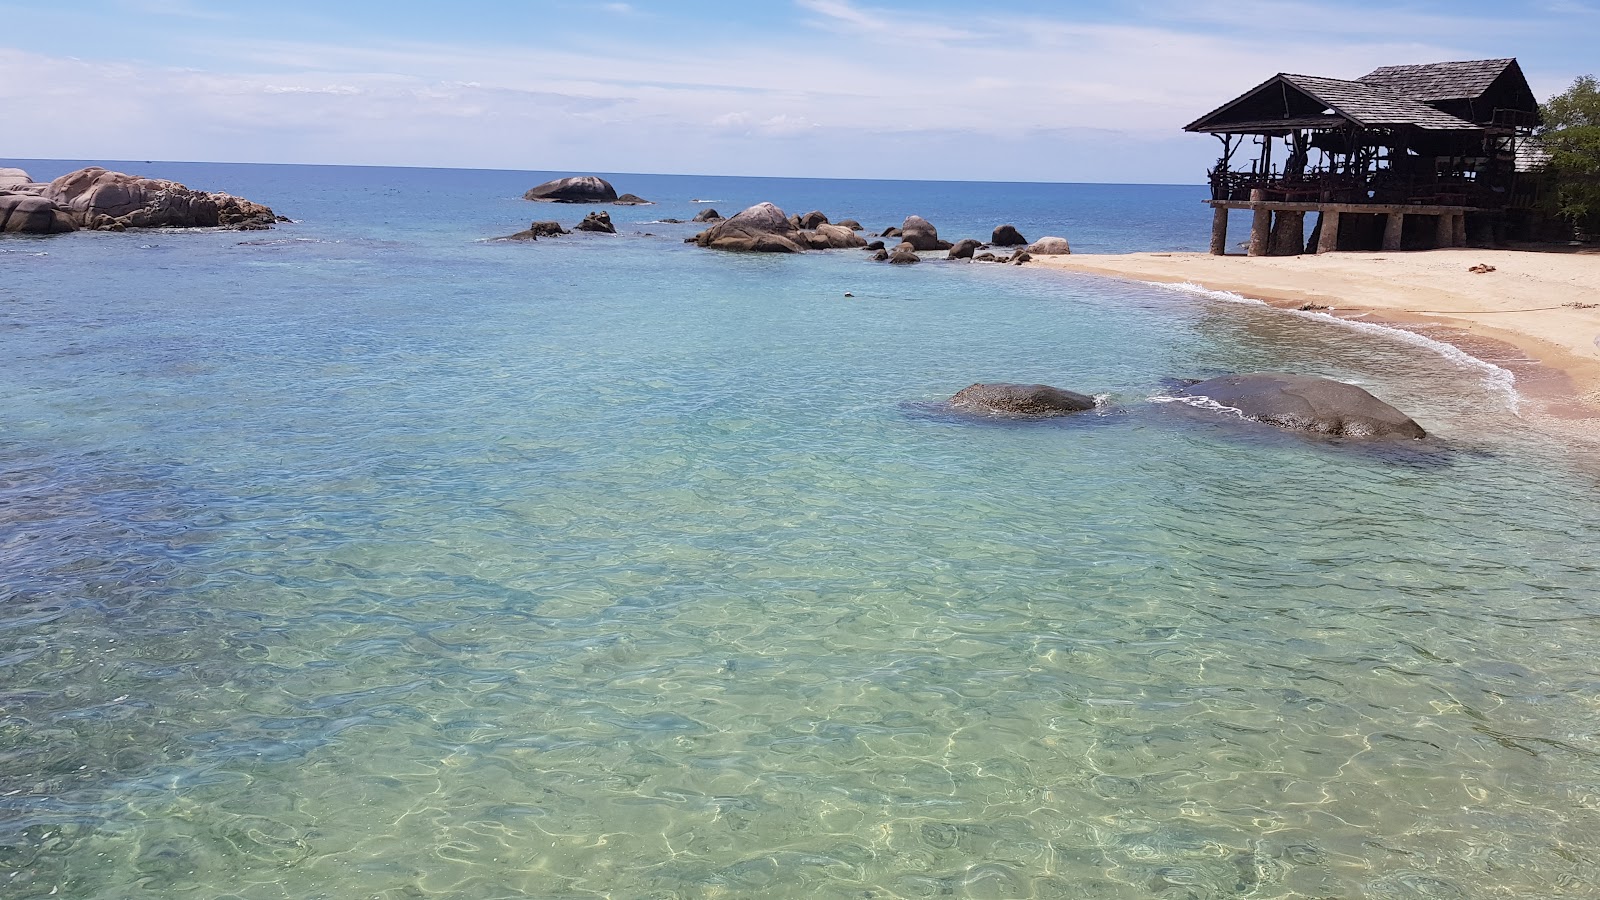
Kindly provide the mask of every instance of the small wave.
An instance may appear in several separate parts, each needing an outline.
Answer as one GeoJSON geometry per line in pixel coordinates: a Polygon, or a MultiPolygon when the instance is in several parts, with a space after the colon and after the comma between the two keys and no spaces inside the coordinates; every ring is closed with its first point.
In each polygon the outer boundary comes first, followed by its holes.
{"type": "MultiPolygon", "coordinates": [[[[1380,324],[1342,317],[1323,311],[1279,308],[1279,311],[1297,316],[1335,324],[1354,330],[1379,335],[1431,351],[1463,367],[1480,371],[1483,375],[1485,383],[1491,390],[1503,394],[1513,413],[1519,409],[1520,398],[1515,387],[1515,375],[1510,370],[1472,355],[1450,343],[1426,336],[1402,327],[1380,324]]],[[[1270,306],[1263,301],[1245,297],[1237,293],[1212,289],[1188,282],[1174,283],[1144,282],[1153,286],[1228,302],[1260,306],[1270,306]]]]}
{"type": "Polygon", "coordinates": [[[693,203],[700,203],[704,204],[724,202],[719,200],[698,199],[694,199],[690,201],[693,203]]]}
{"type": "Polygon", "coordinates": [[[1146,398],[1151,403],[1181,403],[1199,409],[1210,411],[1231,413],[1241,418],[1248,418],[1241,409],[1223,404],[1203,395],[1188,395],[1178,396],[1162,394],[1158,394],[1146,398]]]}
{"type": "Polygon", "coordinates": [[[274,246],[304,244],[332,244],[341,242],[310,238],[280,238],[276,239],[248,240],[238,242],[238,246],[274,246]]]}

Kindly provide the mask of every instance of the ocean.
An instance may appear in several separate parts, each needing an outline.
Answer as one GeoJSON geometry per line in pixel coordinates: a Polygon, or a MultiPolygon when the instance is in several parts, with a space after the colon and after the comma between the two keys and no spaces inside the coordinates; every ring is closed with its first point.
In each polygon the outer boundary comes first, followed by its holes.
{"type": "MultiPolygon", "coordinates": [[[[296,222],[265,232],[131,232],[0,239],[0,893],[9,898],[825,897],[1348,898],[1592,897],[1600,877],[1600,598],[1596,592],[1600,497],[1593,463],[1527,423],[1510,374],[1425,339],[1201,292],[1016,267],[937,262],[891,268],[850,250],[787,256],[726,255],[682,243],[700,227],[658,221],[759,203],[859,219],[872,233],[920,213],[947,238],[986,237],[997,223],[1068,238],[1078,252],[1203,250],[1210,234],[1204,187],[913,182],[607,175],[657,206],[608,208],[620,233],[497,243],[535,218],[574,223],[591,208],[523,202],[521,192],[558,173],[124,162],[108,166],[262,201],[296,222]],[[1355,381],[1415,417],[1433,437],[1406,447],[1311,439],[1163,402],[1175,380],[1265,369],[1355,381]],[[947,417],[938,403],[975,381],[1043,382],[1101,397],[1098,411],[1049,422],[998,424],[947,417]]],[[[43,180],[83,163],[14,161],[43,180]]]]}

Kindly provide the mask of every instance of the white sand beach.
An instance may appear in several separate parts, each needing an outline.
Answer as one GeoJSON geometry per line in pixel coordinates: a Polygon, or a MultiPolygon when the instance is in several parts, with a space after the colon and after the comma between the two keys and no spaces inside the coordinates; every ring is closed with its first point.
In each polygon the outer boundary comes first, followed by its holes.
{"type": "Polygon", "coordinates": [[[1214,256],[1201,253],[1144,253],[1121,255],[1037,256],[1033,263],[1043,267],[1151,282],[1182,282],[1235,293],[1279,306],[1326,306],[1330,314],[1381,321],[1428,334],[1515,372],[1521,393],[1541,401],[1542,411],[1581,425],[1581,431],[1600,433],[1600,253],[1515,250],[1446,249],[1402,252],[1347,252],[1289,257],[1214,256]]]}

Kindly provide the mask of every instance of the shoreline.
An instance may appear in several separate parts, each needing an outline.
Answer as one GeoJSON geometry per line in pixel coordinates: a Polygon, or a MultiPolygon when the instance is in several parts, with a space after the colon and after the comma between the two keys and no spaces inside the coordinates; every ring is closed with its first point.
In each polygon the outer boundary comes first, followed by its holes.
{"type": "Polygon", "coordinates": [[[1513,372],[1517,394],[1538,406],[1534,418],[1549,419],[1552,427],[1575,436],[1600,441],[1600,253],[1456,248],[1424,251],[1340,253],[1286,257],[1213,256],[1205,253],[1154,253],[1035,256],[1030,266],[1144,282],[1192,284],[1205,289],[1232,293],[1279,308],[1302,309],[1309,304],[1327,315],[1402,329],[1455,346],[1469,356],[1513,372]],[[1479,265],[1494,267],[1492,272],[1472,272],[1479,265]]]}

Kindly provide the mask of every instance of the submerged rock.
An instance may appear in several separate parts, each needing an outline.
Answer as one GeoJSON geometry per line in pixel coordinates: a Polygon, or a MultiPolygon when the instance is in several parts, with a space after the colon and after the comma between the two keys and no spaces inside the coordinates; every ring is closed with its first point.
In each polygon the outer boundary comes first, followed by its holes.
{"type": "Polygon", "coordinates": [[[531,223],[529,229],[507,236],[504,240],[536,240],[541,237],[555,236],[569,234],[557,221],[536,221],[531,223]]]}
{"type": "Polygon", "coordinates": [[[1427,434],[1414,420],[1360,387],[1326,378],[1282,373],[1256,373],[1220,377],[1197,383],[1184,390],[1186,396],[1208,399],[1221,406],[1236,410],[1245,418],[1282,428],[1344,437],[1421,439],[1427,434]]]}
{"type": "Polygon", "coordinates": [[[1095,408],[1094,397],[1042,384],[976,383],[957,393],[949,401],[952,408],[994,415],[1025,417],[1062,416],[1095,408]]]}
{"type": "Polygon", "coordinates": [[[620,196],[613,202],[618,205],[654,205],[654,202],[645,199],[631,193],[625,193],[620,196]]]}
{"type": "Polygon", "coordinates": [[[572,203],[600,203],[617,202],[618,196],[611,184],[596,176],[574,176],[549,181],[528,190],[524,195],[524,199],[534,201],[572,203]]]}

